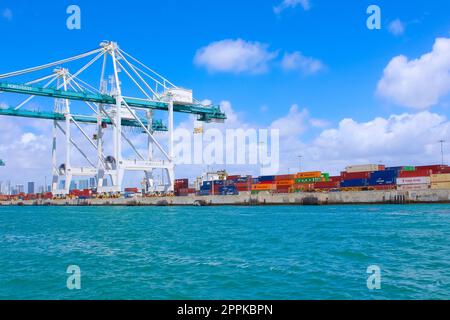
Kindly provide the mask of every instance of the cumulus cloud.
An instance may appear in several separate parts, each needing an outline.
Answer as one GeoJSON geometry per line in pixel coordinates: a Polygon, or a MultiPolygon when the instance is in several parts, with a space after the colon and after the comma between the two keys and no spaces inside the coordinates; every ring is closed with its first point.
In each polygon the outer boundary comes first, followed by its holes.
{"type": "Polygon", "coordinates": [[[393,58],[384,70],[383,77],[378,83],[377,92],[378,95],[398,105],[418,109],[425,109],[433,106],[439,103],[440,99],[447,95],[450,91],[450,38],[437,38],[432,51],[423,55],[419,58],[414,60],[408,60],[407,56],[401,55],[393,58]]]}
{"type": "Polygon", "coordinates": [[[294,8],[298,6],[300,6],[306,11],[310,9],[310,1],[308,0],[283,0],[281,3],[273,8],[274,12],[274,13],[279,14],[283,11],[290,8],[294,8]]]}
{"type": "Polygon", "coordinates": [[[438,141],[450,134],[450,123],[444,116],[426,111],[415,114],[409,114],[393,115],[387,118],[379,117],[367,122],[358,122],[352,119],[343,119],[336,128],[324,130],[320,135],[311,142],[310,149],[315,159],[341,160],[346,163],[363,162],[376,162],[380,160],[388,164],[408,164],[435,163],[439,158],[439,146],[438,141]]]}
{"type": "Polygon", "coordinates": [[[7,8],[3,10],[2,9],[1,15],[3,18],[9,21],[12,21],[13,17],[13,13],[11,9],[7,8]]]}
{"type": "Polygon", "coordinates": [[[389,32],[394,35],[397,36],[403,35],[405,31],[405,26],[403,22],[399,19],[397,19],[391,22],[390,23],[388,27],[389,32]]]}
{"type": "Polygon", "coordinates": [[[231,39],[227,39],[211,43],[197,51],[194,60],[195,64],[204,67],[211,72],[253,73],[251,74],[267,72],[269,62],[277,56],[277,52],[270,52],[268,49],[268,45],[257,42],[250,42],[239,39],[235,40],[231,39]]]}
{"type": "Polygon", "coordinates": [[[316,74],[317,73],[324,69],[324,64],[320,60],[310,57],[305,56],[300,52],[294,52],[292,53],[285,53],[281,62],[282,69],[286,71],[298,71],[306,75],[316,74]]]}

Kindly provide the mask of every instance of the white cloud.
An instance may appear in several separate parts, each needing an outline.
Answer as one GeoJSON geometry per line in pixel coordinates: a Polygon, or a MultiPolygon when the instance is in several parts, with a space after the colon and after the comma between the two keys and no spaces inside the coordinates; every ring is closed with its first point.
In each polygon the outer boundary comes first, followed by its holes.
{"type": "Polygon", "coordinates": [[[292,53],[285,53],[281,62],[282,68],[286,71],[292,71],[297,70],[306,75],[316,74],[317,73],[324,69],[324,64],[319,60],[311,57],[307,57],[303,55],[299,52],[294,52],[292,53]]]}
{"type": "Polygon", "coordinates": [[[288,114],[272,122],[271,127],[273,129],[278,129],[280,132],[280,136],[281,138],[297,136],[305,131],[307,128],[309,113],[307,109],[302,109],[300,112],[297,104],[293,104],[289,110],[288,114]]]}
{"type": "Polygon", "coordinates": [[[251,73],[254,74],[267,72],[268,68],[268,63],[277,56],[277,52],[270,52],[268,49],[268,45],[257,42],[248,42],[241,39],[233,40],[232,38],[211,43],[211,44],[198,50],[193,61],[198,65],[206,68],[211,72],[251,73]]]}
{"type": "Polygon", "coordinates": [[[384,74],[377,87],[377,94],[398,105],[418,109],[426,109],[439,103],[440,99],[446,96],[450,91],[450,38],[437,38],[432,51],[423,55],[418,59],[410,60],[405,56],[401,55],[393,58],[384,70],[384,74]]]}
{"type": "Polygon", "coordinates": [[[279,5],[274,7],[273,9],[276,14],[280,14],[283,11],[289,8],[294,8],[298,6],[300,6],[306,11],[310,9],[310,1],[308,0],[283,0],[279,5]]]}
{"type": "Polygon", "coordinates": [[[12,21],[13,17],[13,13],[11,9],[7,8],[3,10],[2,9],[1,15],[3,18],[9,21],[12,21]]]}
{"type": "Polygon", "coordinates": [[[450,122],[443,116],[426,111],[415,114],[409,114],[393,115],[388,118],[379,118],[366,122],[357,122],[351,119],[343,119],[337,128],[325,130],[312,142],[310,147],[315,159],[342,160],[349,164],[356,162],[376,162],[380,160],[389,164],[406,164],[435,163],[439,158],[439,146],[438,141],[450,134],[450,122]]]}
{"type": "Polygon", "coordinates": [[[28,133],[24,133],[21,137],[21,143],[24,144],[28,144],[37,140],[37,138],[35,134],[30,132],[26,132],[28,133]]]}
{"type": "Polygon", "coordinates": [[[396,19],[389,24],[388,29],[390,33],[396,36],[399,36],[404,34],[405,30],[405,26],[401,20],[400,19],[396,19]]]}

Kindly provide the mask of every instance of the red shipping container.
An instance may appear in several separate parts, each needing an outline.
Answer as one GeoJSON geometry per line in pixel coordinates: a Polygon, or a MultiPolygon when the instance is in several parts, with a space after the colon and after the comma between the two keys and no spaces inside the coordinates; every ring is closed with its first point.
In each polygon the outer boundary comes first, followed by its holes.
{"type": "Polygon", "coordinates": [[[399,174],[399,178],[408,178],[421,177],[430,176],[432,170],[428,169],[420,169],[422,170],[408,171],[401,171],[399,174]]]}
{"type": "Polygon", "coordinates": [[[132,187],[134,188],[125,188],[124,190],[125,192],[134,193],[138,193],[138,191],[139,193],[138,188],[132,187]]]}
{"type": "Polygon", "coordinates": [[[368,179],[370,176],[370,172],[351,172],[353,173],[345,172],[341,172],[341,178],[344,180],[363,179],[368,179]]]}
{"type": "Polygon", "coordinates": [[[433,175],[441,172],[441,170],[448,170],[449,168],[448,166],[444,165],[431,165],[427,166],[416,166],[416,171],[419,170],[431,170],[433,175]]]}
{"type": "Polygon", "coordinates": [[[318,182],[314,183],[314,188],[319,189],[326,189],[339,188],[340,181],[329,181],[327,182],[318,182]]]}
{"type": "Polygon", "coordinates": [[[235,183],[236,188],[245,187],[250,188],[252,183],[250,181],[248,182],[239,182],[235,183]]]}
{"type": "Polygon", "coordinates": [[[229,175],[231,176],[227,176],[227,180],[235,180],[241,177],[240,175],[229,175]]]}
{"type": "Polygon", "coordinates": [[[340,176],[330,176],[329,179],[330,182],[340,182],[344,179],[340,176]]]}
{"type": "Polygon", "coordinates": [[[294,174],[290,175],[291,174],[287,175],[279,175],[275,176],[275,181],[289,180],[293,180],[295,179],[295,175],[294,174]]]}

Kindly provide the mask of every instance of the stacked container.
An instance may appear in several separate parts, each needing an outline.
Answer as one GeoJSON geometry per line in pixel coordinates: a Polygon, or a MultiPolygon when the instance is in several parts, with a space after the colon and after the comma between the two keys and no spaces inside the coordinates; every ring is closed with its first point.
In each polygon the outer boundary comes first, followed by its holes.
{"type": "Polygon", "coordinates": [[[395,170],[384,170],[382,171],[375,171],[370,174],[370,179],[369,177],[368,184],[371,186],[378,186],[395,185],[399,172],[395,170]]]}
{"type": "Polygon", "coordinates": [[[349,173],[364,172],[368,172],[385,170],[385,166],[383,165],[371,164],[367,164],[365,165],[355,165],[347,166],[345,171],[349,173]]]}
{"type": "Polygon", "coordinates": [[[420,176],[418,177],[401,177],[397,178],[396,182],[397,184],[397,190],[406,191],[410,191],[425,190],[430,188],[430,183],[431,181],[429,176],[420,176]]]}
{"type": "Polygon", "coordinates": [[[431,177],[431,189],[450,189],[450,174],[448,173],[441,173],[439,174],[432,174],[431,177]]]}

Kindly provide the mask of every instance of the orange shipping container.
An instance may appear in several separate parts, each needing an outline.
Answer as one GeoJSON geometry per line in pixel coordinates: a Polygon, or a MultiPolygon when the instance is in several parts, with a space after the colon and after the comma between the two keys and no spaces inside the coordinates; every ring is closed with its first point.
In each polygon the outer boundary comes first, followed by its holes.
{"type": "Polygon", "coordinates": [[[278,180],[280,181],[276,181],[276,185],[279,186],[292,186],[294,184],[294,180],[278,180]]]}
{"type": "Polygon", "coordinates": [[[322,173],[320,172],[322,171],[314,171],[310,172],[301,172],[297,173],[295,177],[298,179],[303,178],[320,178],[322,173]]]}
{"type": "Polygon", "coordinates": [[[252,186],[252,190],[257,191],[269,191],[276,190],[276,185],[274,184],[253,184],[252,186]]]}

